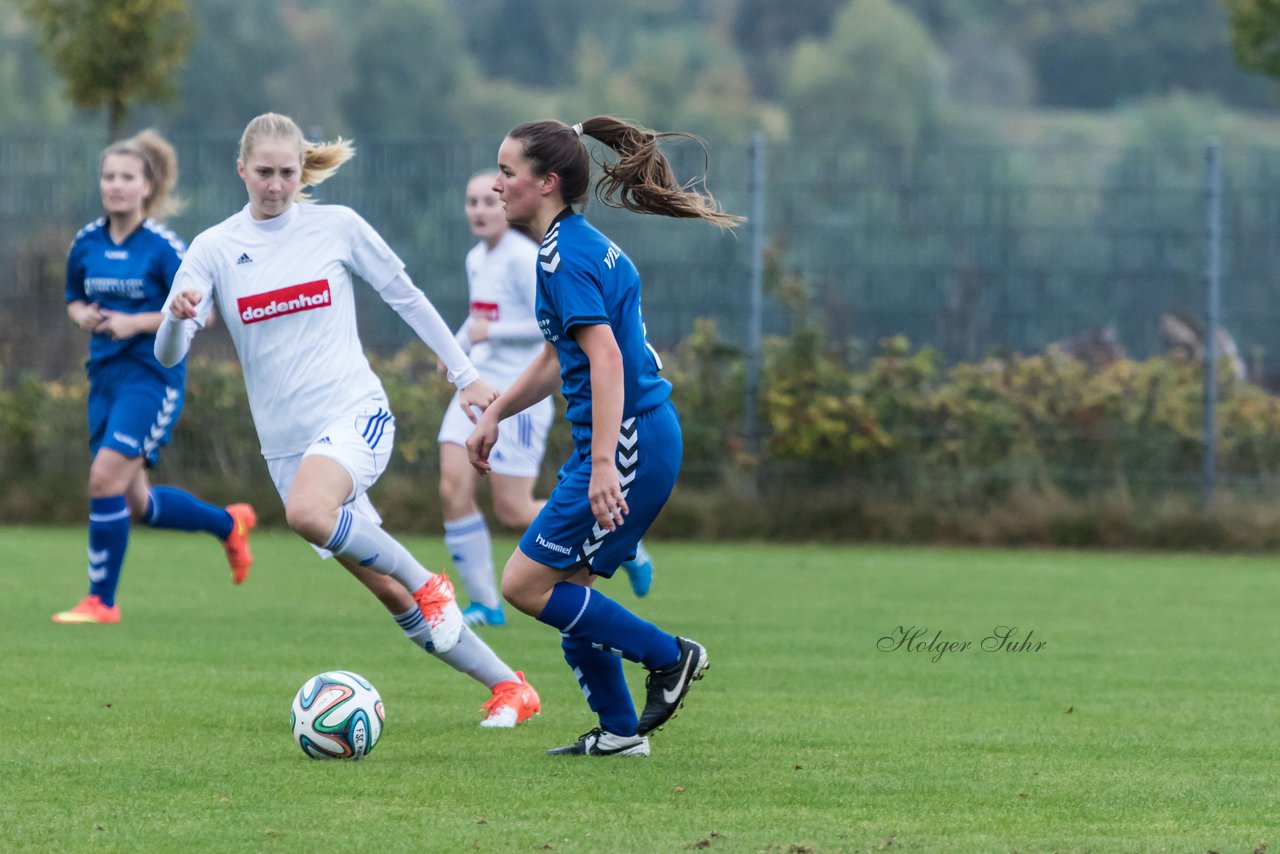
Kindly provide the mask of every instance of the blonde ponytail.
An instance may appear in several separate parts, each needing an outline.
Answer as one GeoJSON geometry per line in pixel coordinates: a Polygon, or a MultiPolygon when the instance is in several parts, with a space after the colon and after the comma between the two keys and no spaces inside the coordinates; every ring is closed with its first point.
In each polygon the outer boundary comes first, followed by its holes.
{"type": "Polygon", "coordinates": [[[351,141],[338,136],[337,140],[320,143],[304,142],[300,188],[295,198],[300,201],[311,201],[310,196],[302,190],[306,187],[318,185],[335,173],[340,166],[355,155],[355,147],[351,141]]]}

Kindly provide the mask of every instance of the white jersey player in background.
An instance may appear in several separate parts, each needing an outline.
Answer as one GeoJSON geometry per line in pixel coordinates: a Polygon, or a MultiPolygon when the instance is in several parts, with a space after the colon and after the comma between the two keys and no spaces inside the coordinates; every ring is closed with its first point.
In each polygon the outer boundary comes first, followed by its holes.
{"type": "Polygon", "coordinates": [[[198,236],[191,245],[170,289],[155,347],[159,361],[169,366],[181,360],[216,302],[242,363],[251,412],[271,477],[284,501],[287,524],[325,556],[332,555],[386,606],[410,640],[490,688],[493,696],[484,704],[482,726],[512,727],[541,710],[537,693],[465,625],[446,575],[429,571],[384,530],[367,493],[385,469],[392,450],[395,424],[382,384],[370,368],[357,334],[352,272],[368,282],[447,366],[450,379],[460,390],[460,405],[486,407],[498,391],[480,378],[432,304],[407,276],[403,263],[370,225],[347,206],[307,204],[303,188],[321,183],[355,152],[350,142],[308,143],[290,117],[269,113],[251,120],[242,137],[237,169],[249,196],[244,209],[198,236]]]}
{"type": "MultiPolygon", "coordinates": [[[[457,342],[470,357],[481,378],[501,389],[508,387],[541,351],[544,339],[534,313],[536,282],[537,245],[520,231],[509,228],[500,201],[491,188],[496,172],[483,172],[472,177],[466,186],[465,211],[470,230],[480,241],[466,254],[465,267],[469,291],[469,315],[456,334],[457,342]]],[[[471,603],[462,612],[468,624],[501,625],[506,622],[494,576],[491,535],[476,501],[479,474],[469,463],[465,443],[474,427],[455,400],[446,411],[438,438],[440,449],[440,494],[443,502],[445,541],[471,603]]],[[[533,491],[545,452],[547,435],[554,417],[554,403],[549,398],[503,421],[491,459],[493,464],[490,480],[494,514],[500,523],[512,529],[526,529],[545,502],[534,499],[533,491]]]]}
{"type": "MultiPolygon", "coordinates": [[[[509,227],[501,200],[492,188],[498,172],[491,170],[473,175],[466,186],[465,214],[472,233],[480,240],[466,255],[465,266],[469,291],[469,315],[456,334],[457,342],[470,357],[481,378],[505,391],[541,352],[546,342],[535,315],[537,245],[520,230],[509,227]]],[[[476,500],[479,474],[467,459],[466,442],[474,427],[455,398],[445,414],[438,439],[440,447],[440,491],[444,514],[445,542],[471,602],[461,613],[470,625],[504,625],[505,617],[495,581],[490,530],[476,500]]],[[[545,453],[548,432],[554,419],[554,404],[549,396],[500,423],[499,436],[489,458],[489,477],[495,517],[502,525],[521,532],[533,522],[546,500],[535,500],[533,492],[545,453]]],[[[641,543],[635,560],[623,564],[637,596],[647,595],[652,577],[652,561],[641,543]]]]}

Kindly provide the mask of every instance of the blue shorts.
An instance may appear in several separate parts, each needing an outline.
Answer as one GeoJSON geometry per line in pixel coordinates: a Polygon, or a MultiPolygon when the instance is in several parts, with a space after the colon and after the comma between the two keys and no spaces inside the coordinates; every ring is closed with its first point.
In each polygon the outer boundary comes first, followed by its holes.
{"type": "Polygon", "coordinates": [[[682,437],[678,414],[669,400],[654,409],[623,422],[618,447],[618,467],[629,512],[623,524],[611,532],[601,531],[590,508],[588,493],[591,471],[591,428],[573,425],[574,454],[559,472],[559,479],[546,504],[519,542],[519,550],[534,561],[557,569],[574,570],[587,565],[593,574],[610,578],[622,562],[635,556],[636,546],[656,518],[675,485],[682,458],[682,437]]]}
{"type": "Polygon", "coordinates": [[[184,389],[170,385],[154,372],[125,360],[96,367],[90,374],[88,409],[89,447],[95,456],[101,448],[109,448],[129,458],[143,456],[150,467],[157,463],[160,448],[169,443],[184,402],[184,389]]]}

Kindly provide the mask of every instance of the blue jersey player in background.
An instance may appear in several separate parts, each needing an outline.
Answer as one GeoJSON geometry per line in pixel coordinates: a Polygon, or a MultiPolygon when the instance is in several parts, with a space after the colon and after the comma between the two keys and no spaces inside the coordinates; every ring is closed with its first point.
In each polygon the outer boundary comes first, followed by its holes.
{"type": "Polygon", "coordinates": [[[177,161],[173,146],[152,130],[110,145],[101,153],[99,183],[105,215],[83,227],[73,241],[68,258],[65,296],[69,318],[91,336],[87,366],[89,381],[88,422],[92,461],[89,477],[88,595],[71,609],[53,615],[54,622],[69,624],[119,623],[120,613],[115,599],[132,520],[137,519],[152,527],[208,532],[222,540],[236,585],[244,580],[252,561],[247,535],[255,523],[254,510],[247,504],[217,507],[173,486],[150,487],[145,469],[156,464],[160,448],[169,442],[184,402],[185,363],[165,368],[153,356],[155,333],[163,317],[160,313],[185,249],[182,240],[158,221],[177,206],[170,194],[176,181],[177,161]]]}
{"type": "Polygon", "coordinates": [[[645,338],[639,274],[624,252],[574,209],[585,205],[591,180],[589,155],[581,136],[591,136],[618,154],[597,181],[596,194],[605,204],[663,216],[702,219],[729,228],[741,219],[724,213],[714,199],[678,183],[658,144],[662,137],[690,135],[657,133],[602,115],[572,126],[553,120],[522,125],[511,131],[500,145],[496,184],[508,220],[529,230],[540,244],[536,312],[546,343],[529,368],[485,411],[468,442],[469,459],[483,473],[498,432],[498,423],[561,388],[574,442],[573,454],[560,471],[559,482],[503,570],[502,592],[509,604],[560,631],[564,655],[600,724],[572,744],[547,751],[554,755],[648,756],[649,736],[677,713],[692,682],[701,678],[710,660],[704,647],[643,620],[592,587],[596,577],[611,577],[621,563],[634,558],[638,544],[675,486],[683,452],[679,418],[669,399],[671,385],[659,375],[660,360],[645,338]],[[640,663],[648,670],[645,707],[638,716],[624,676],[622,659],[640,663]]]}

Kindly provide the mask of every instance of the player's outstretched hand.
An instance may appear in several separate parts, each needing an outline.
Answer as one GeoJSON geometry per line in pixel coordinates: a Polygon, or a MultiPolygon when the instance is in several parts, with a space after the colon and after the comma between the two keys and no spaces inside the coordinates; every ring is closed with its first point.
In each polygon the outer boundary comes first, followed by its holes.
{"type": "Polygon", "coordinates": [[[499,435],[498,419],[487,411],[478,419],[476,427],[471,434],[466,443],[469,461],[475,469],[483,475],[488,473],[491,467],[488,461],[490,453],[495,445],[499,435]]]}
{"type": "Polygon", "coordinates": [[[478,379],[459,391],[459,405],[472,423],[479,423],[472,407],[477,408],[483,412],[496,400],[500,392],[495,386],[483,380],[478,379]]]}
{"type": "Polygon", "coordinates": [[[175,296],[169,307],[170,314],[175,318],[181,320],[195,318],[197,314],[197,307],[202,299],[202,295],[197,289],[186,289],[175,296]]]}

